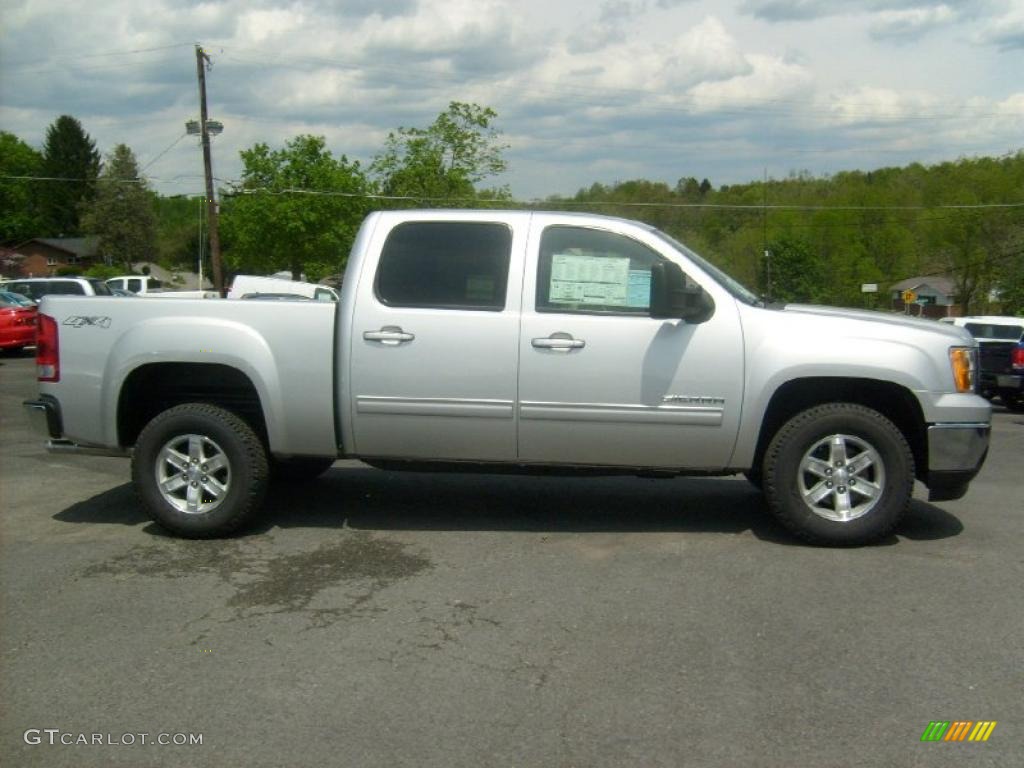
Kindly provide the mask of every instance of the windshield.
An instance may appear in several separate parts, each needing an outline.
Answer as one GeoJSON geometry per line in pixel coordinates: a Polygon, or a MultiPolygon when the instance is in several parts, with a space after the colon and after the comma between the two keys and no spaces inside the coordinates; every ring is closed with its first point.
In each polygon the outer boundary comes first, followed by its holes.
{"type": "Polygon", "coordinates": [[[756,295],[736,280],[720,269],[671,236],[652,227],[647,227],[651,232],[685,255],[706,272],[737,299],[751,306],[764,306],[764,302],[756,295]]]}

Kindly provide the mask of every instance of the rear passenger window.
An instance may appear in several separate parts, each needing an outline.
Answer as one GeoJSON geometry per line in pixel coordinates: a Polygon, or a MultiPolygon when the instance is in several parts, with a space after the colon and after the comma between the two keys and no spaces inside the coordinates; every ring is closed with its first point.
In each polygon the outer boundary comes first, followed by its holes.
{"type": "Polygon", "coordinates": [[[390,306],[501,311],[505,306],[512,236],[511,230],[504,224],[480,222],[411,222],[396,226],[389,235],[382,252],[375,283],[376,295],[381,302],[390,306]]]}

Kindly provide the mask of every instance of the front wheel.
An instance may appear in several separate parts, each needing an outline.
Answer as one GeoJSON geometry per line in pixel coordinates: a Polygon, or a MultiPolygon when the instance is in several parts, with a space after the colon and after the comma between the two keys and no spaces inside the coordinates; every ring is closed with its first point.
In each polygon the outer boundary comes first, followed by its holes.
{"type": "Polygon", "coordinates": [[[788,529],[809,542],[832,545],[857,545],[879,540],[890,533],[905,513],[911,497],[914,477],[913,457],[905,438],[892,422],[873,409],[850,403],[831,403],[810,408],[794,417],[779,430],[769,445],[764,464],[764,489],[772,512],[788,529]]]}
{"type": "Polygon", "coordinates": [[[210,538],[230,534],[247,522],[259,507],[266,492],[268,469],[266,451],[260,439],[245,421],[225,409],[204,403],[189,403],[169,408],[150,421],[139,436],[133,456],[132,477],[138,495],[154,520],[169,531],[186,538],[210,538]]]}

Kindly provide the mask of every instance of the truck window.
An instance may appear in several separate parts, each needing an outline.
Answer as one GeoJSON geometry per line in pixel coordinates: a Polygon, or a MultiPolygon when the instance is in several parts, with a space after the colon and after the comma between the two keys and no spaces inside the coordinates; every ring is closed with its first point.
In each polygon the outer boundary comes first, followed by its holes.
{"type": "Polygon", "coordinates": [[[648,315],[650,302],[651,267],[664,258],[638,241],[618,234],[591,228],[558,225],[546,228],[542,234],[538,264],[536,306],[537,312],[580,313],[604,313],[648,315]]]}
{"type": "Polygon", "coordinates": [[[971,335],[977,339],[1019,341],[1024,335],[1024,326],[995,324],[991,323],[966,323],[965,327],[971,335]]]}
{"type": "Polygon", "coordinates": [[[73,281],[54,280],[50,282],[47,291],[48,295],[85,295],[85,289],[80,283],[73,281]]]}
{"type": "Polygon", "coordinates": [[[512,234],[508,226],[498,223],[476,222],[408,222],[397,226],[390,232],[383,248],[376,277],[375,289],[378,300],[389,306],[500,311],[505,307],[512,234]]]}
{"type": "Polygon", "coordinates": [[[126,290],[127,290],[133,293],[139,293],[142,288],[142,280],[138,278],[131,278],[126,281],[126,290]]]}

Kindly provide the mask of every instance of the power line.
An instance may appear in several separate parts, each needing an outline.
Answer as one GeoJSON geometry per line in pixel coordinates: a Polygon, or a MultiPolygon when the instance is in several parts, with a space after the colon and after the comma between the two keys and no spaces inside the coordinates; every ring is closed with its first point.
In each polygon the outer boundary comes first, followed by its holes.
{"type": "Polygon", "coordinates": [[[139,173],[142,173],[165,155],[179,143],[184,138],[188,135],[187,131],[179,136],[166,148],[158,154],[144,166],[140,169],[139,173]]]}
{"type": "Polygon", "coordinates": [[[161,46],[86,54],[60,54],[49,56],[45,59],[25,62],[6,67],[7,71],[18,71],[28,67],[47,64],[53,64],[55,60],[69,61],[116,56],[123,56],[160,51],[183,47],[190,47],[193,43],[177,43],[161,46]]]}
{"type": "Polygon", "coordinates": [[[920,211],[943,210],[990,210],[1024,208],[1024,202],[964,204],[868,206],[836,206],[781,204],[678,203],[655,201],[616,202],[612,201],[579,201],[559,199],[549,200],[535,199],[531,200],[464,198],[452,198],[406,195],[394,195],[297,188],[285,188],[277,191],[265,188],[238,189],[232,195],[259,194],[281,195],[293,194],[429,203],[470,203],[476,205],[483,203],[514,206],[533,207],[540,205],[585,207],[600,206],[635,208],[654,208],[764,211],[783,210],[822,211],[920,211]]]}
{"type": "MultiPolygon", "coordinates": [[[[488,199],[475,197],[452,198],[409,195],[395,195],[335,190],[320,190],[290,187],[277,190],[263,187],[253,188],[241,188],[225,193],[229,196],[264,194],[279,196],[288,194],[336,197],[402,202],[490,205],[528,207],[547,206],[556,208],[568,206],[583,207],[659,208],[709,210],[768,211],[858,212],[915,211],[1001,211],[1024,208],[1024,201],[964,204],[910,205],[838,205],[710,203],[651,201],[582,201],[562,199],[542,199],[520,200],[505,198],[488,199]]],[[[13,180],[59,182],[73,182],[92,181],[111,183],[144,183],[144,179],[115,179],[99,177],[95,179],[1,174],[0,180],[13,180]]],[[[168,178],[152,177],[153,181],[166,182],[189,178],[202,178],[197,175],[179,175],[168,178]]],[[[147,168],[182,139],[184,135],[149,162],[147,168]]],[[[239,180],[218,178],[217,182],[237,185],[239,180]]]]}

